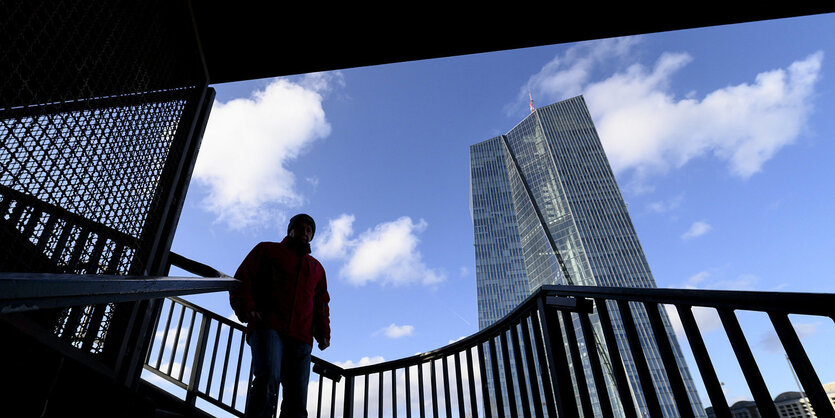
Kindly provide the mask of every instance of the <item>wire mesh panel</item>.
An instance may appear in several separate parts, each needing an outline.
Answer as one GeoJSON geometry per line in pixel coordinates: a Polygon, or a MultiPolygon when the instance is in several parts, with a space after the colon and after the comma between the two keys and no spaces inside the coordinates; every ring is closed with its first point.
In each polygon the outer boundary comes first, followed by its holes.
{"type": "MultiPolygon", "coordinates": [[[[0,2],[0,37],[3,41],[3,57],[0,64],[0,212],[0,271],[139,275],[158,274],[164,263],[154,256],[171,232],[172,205],[180,203],[171,197],[188,178],[186,158],[194,159],[195,121],[205,114],[206,77],[200,58],[187,1],[94,1],[32,2],[0,2]]],[[[76,348],[95,353],[101,352],[109,335],[111,319],[120,314],[116,304],[68,308],[50,313],[37,312],[38,320],[62,339],[76,348]]],[[[128,306],[129,315],[148,315],[128,306]]],[[[124,319],[119,324],[142,324],[135,319],[124,319]]]]}

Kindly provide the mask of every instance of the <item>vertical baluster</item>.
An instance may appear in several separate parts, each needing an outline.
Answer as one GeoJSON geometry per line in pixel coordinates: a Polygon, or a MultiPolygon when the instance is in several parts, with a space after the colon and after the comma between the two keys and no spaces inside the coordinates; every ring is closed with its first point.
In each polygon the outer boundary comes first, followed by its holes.
{"type": "Polygon", "coordinates": [[[678,411],[679,416],[684,417],[693,417],[694,415],[684,383],[677,363],[675,359],[667,331],[662,321],[658,304],[649,302],[644,302],[644,307],[647,312],[650,323],[655,340],[670,386],[678,411]]]}
{"type": "MultiPolygon", "coordinates": [[[[232,327],[228,326],[229,330],[227,336],[226,348],[222,371],[220,386],[219,390],[218,401],[222,402],[228,368],[229,359],[231,347],[232,335],[232,327]]],[[[219,328],[221,325],[219,322],[219,328]]]]}
{"type": "Polygon", "coordinates": [[[598,310],[598,315],[603,331],[608,354],[613,369],[614,377],[619,398],[625,415],[629,418],[637,418],[636,407],[631,394],[629,383],[626,376],[618,345],[612,325],[612,322],[605,299],[594,299],[598,310]]]}
{"type": "Polygon", "coordinates": [[[393,369],[391,372],[391,418],[397,418],[397,370],[393,369]]]}
{"type": "Polygon", "coordinates": [[[56,246],[52,254],[51,259],[52,263],[58,264],[63,253],[69,240],[72,227],[69,223],[63,222],[60,235],[56,243],[56,246]]]}
{"type": "Polygon", "coordinates": [[[100,258],[101,258],[106,240],[103,236],[96,234],[95,237],[96,242],[95,242],[92,253],[90,255],[88,260],[88,264],[85,270],[86,274],[96,274],[100,273],[99,269],[100,263],[100,258]]]}
{"type": "Polygon", "coordinates": [[[214,369],[217,358],[219,341],[220,340],[221,324],[219,321],[216,328],[216,332],[210,365],[208,372],[209,373],[207,381],[206,389],[204,394],[209,395],[211,390],[211,386],[213,378],[214,373],[214,369]]]}
{"type": "Polygon", "coordinates": [[[418,366],[418,379],[419,401],[419,413],[421,418],[425,418],[425,404],[424,406],[425,401],[423,385],[423,365],[421,362],[418,366]]]}
{"type": "Polygon", "coordinates": [[[494,338],[490,338],[488,341],[489,352],[493,382],[494,395],[496,400],[496,416],[503,418],[505,413],[503,404],[501,382],[497,355],[497,351],[495,345],[494,338]]]}
{"type": "Polygon", "coordinates": [[[676,305],[677,310],[684,330],[704,383],[715,414],[720,418],[731,418],[731,413],[713,365],[691,310],[691,307],[686,305],[676,305]]]}
{"type": "Polygon", "coordinates": [[[454,369],[457,392],[457,401],[458,407],[459,417],[465,417],[465,408],[463,396],[463,383],[464,383],[461,371],[460,360],[460,356],[461,352],[454,353],[454,369]]]}
{"type": "Polygon", "coordinates": [[[617,303],[627,338],[634,363],[637,370],[642,392],[648,409],[648,413],[652,416],[661,416],[662,412],[646,359],[635,325],[629,302],[620,299],[617,303]]]}
{"type": "Polygon", "coordinates": [[[82,315],[83,311],[85,307],[81,306],[75,306],[77,307],[67,308],[68,312],[66,321],[63,328],[63,332],[60,336],[62,340],[66,342],[71,343],[74,337],[82,315]]]}
{"type": "Polygon", "coordinates": [[[450,390],[449,388],[450,384],[448,368],[449,357],[447,356],[442,359],[442,363],[443,379],[444,389],[445,407],[446,417],[452,417],[451,406],[451,401],[450,390]]]}
{"type": "Polygon", "coordinates": [[[383,388],[384,384],[383,377],[383,370],[378,373],[378,410],[378,417],[383,417],[383,395],[384,391],[383,388]]]}
{"type": "Polygon", "coordinates": [[[11,211],[9,218],[7,220],[9,227],[16,227],[19,221],[23,214],[24,209],[24,205],[19,202],[20,201],[15,201],[15,204],[11,211]]]}
{"type": "Polygon", "coordinates": [[[239,345],[239,349],[237,359],[236,371],[235,375],[234,382],[231,406],[234,410],[237,398],[238,384],[240,377],[241,368],[243,360],[243,354],[245,342],[245,337],[244,332],[241,332],[241,337],[239,345]]]}
{"type": "Polygon", "coordinates": [[[365,374],[364,377],[364,410],[363,417],[366,418],[368,417],[369,395],[369,374],[365,374]]]}
{"type": "Polygon", "coordinates": [[[162,340],[158,355],[157,361],[154,367],[155,369],[159,370],[161,366],[161,363],[167,342],[168,334],[170,326],[171,320],[173,314],[174,304],[173,300],[169,299],[167,300],[169,307],[167,318],[164,327],[162,340]]]}
{"type": "MultiPolygon", "coordinates": [[[[195,320],[196,316],[196,310],[190,308],[191,316],[188,328],[183,355],[181,362],[181,366],[179,375],[178,380],[182,382],[184,371],[186,367],[187,361],[193,330],[195,320]]],[[[153,328],[156,329],[156,327],[153,328]]]]}
{"type": "Polygon", "coordinates": [[[92,307],[92,312],[88,326],[84,336],[84,340],[82,344],[82,351],[88,352],[92,350],[92,346],[97,336],[102,324],[102,319],[107,306],[108,305],[100,304],[92,307]]]}
{"type": "Polygon", "coordinates": [[[466,351],[467,371],[468,383],[470,402],[470,416],[473,418],[478,418],[477,404],[474,375],[473,369],[472,352],[472,347],[468,347],[466,351]]]}
{"type": "Polygon", "coordinates": [[[590,398],[591,398],[577,339],[576,329],[574,325],[571,312],[563,311],[562,314],[563,323],[569,350],[570,355],[571,355],[576,384],[579,394],[580,401],[584,416],[594,416],[590,398]]]}
{"type": "Polygon", "coordinates": [[[0,220],[3,220],[9,212],[9,208],[14,199],[8,195],[0,194],[0,198],[3,198],[0,201],[0,220]]]}
{"type": "Polygon", "coordinates": [[[575,396],[572,385],[570,372],[568,366],[564,343],[562,337],[558,314],[556,309],[546,307],[542,296],[538,301],[538,308],[542,325],[543,338],[549,355],[550,370],[555,388],[555,404],[560,417],[567,416],[579,416],[579,411],[577,407],[575,396]]]}
{"type": "Polygon", "coordinates": [[[31,241],[35,228],[40,220],[43,214],[41,210],[37,208],[33,208],[32,212],[22,232],[22,236],[31,241]]]}
{"type": "Polygon", "coordinates": [[[521,320],[521,326],[522,342],[524,346],[525,358],[528,373],[527,373],[531,391],[532,399],[534,407],[534,413],[537,418],[542,418],[544,414],[542,407],[542,402],[539,387],[539,381],[534,360],[530,334],[528,323],[529,316],[525,315],[521,320]]]}
{"type": "Polygon", "coordinates": [[[485,353],[483,348],[484,342],[477,344],[478,363],[482,389],[482,401],[485,417],[490,417],[492,416],[490,399],[488,387],[488,381],[485,362],[485,353]]]}
{"type": "Polygon", "coordinates": [[[113,251],[110,256],[105,272],[105,274],[117,274],[119,265],[125,246],[121,243],[117,243],[113,251]]]}
{"type": "Polygon", "coordinates": [[[151,353],[153,346],[156,342],[156,333],[158,328],[161,315],[156,315],[154,319],[154,323],[152,328],[151,328],[154,332],[154,338],[151,343],[145,355],[145,364],[151,367],[156,367],[150,364],[151,358],[151,353]]]}
{"type": "Polygon", "coordinates": [[[53,215],[49,215],[49,217],[41,234],[38,240],[37,244],[37,248],[40,253],[44,253],[44,249],[45,250],[50,238],[54,232],[55,226],[57,222],[57,216],[53,215]]]}
{"type": "Polygon", "coordinates": [[[545,398],[545,403],[547,411],[549,417],[557,417],[556,406],[556,402],[551,382],[551,373],[549,370],[549,364],[547,360],[545,349],[547,347],[542,332],[540,324],[542,311],[534,311],[539,313],[531,315],[531,325],[534,339],[533,348],[535,348],[537,358],[540,368],[540,374],[542,385],[543,394],[545,398]]]}
{"type": "Polygon", "coordinates": [[[407,366],[404,371],[405,384],[406,412],[406,418],[411,418],[411,403],[410,380],[410,373],[409,371],[411,366],[407,366]]]}
{"type": "Polygon", "coordinates": [[[84,248],[90,234],[89,226],[84,226],[81,231],[77,239],[74,244],[70,258],[67,264],[67,272],[75,272],[77,269],[79,260],[80,260],[84,248]]]}
{"type": "Polygon", "coordinates": [[[353,418],[354,389],[355,376],[351,375],[352,376],[345,376],[345,384],[343,396],[343,418],[353,418]]]}
{"type": "Polygon", "coordinates": [[[322,402],[322,392],[323,378],[322,374],[319,374],[318,378],[317,393],[317,401],[316,418],[321,418],[322,402]]]}
{"type": "Polygon", "coordinates": [[[510,335],[514,358],[517,380],[519,388],[520,400],[524,418],[530,418],[531,416],[530,405],[527,391],[526,382],[524,378],[525,372],[519,341],[518,333],[516,324],[511,326],[511,331],[510,335]]]}
{"type": "Polygon", "coordinates": [[[391,372],[391,377],[392,387],[391,391],[392,401],[392,418],[397,418],[397,405],[396,392],[397,394],[396,387],[396,371],[394,368],[391,372]]]}
{"type": "Polygon", "coordinates": [[[818,418],[819,417],[835,417],[832,406],[818,376],[805,351],[786,313],[781,313],[769,312],[769,316],[784,347],[794,369],[818,418]]]}
{"type": "MultiPolygon", "coordinates": [[[[180,305],[180,312],[177,325],[174,336],[172,350],[169,359],[169,364],[167,369],[166,374],[170,376],[178,346],[179,338],[181,330],[185,312],[185,307],[182,305],[180,305]]],[[[173,306],[173,300],[172,303],[173,306]]]]}
{"type": "Polygon", "coordinates": [[[597,340],[588,315],[585,311],[578,313],[586,345],[589,361],[600,406],[603,417],[609,418],[614,416],[604,376],[602,370],[601,364],[598,352],[597,340]]]}
{"type": "Polygon", "coordinates": [[[436,373],[435,368],[435,359],[430,360],[430,379],[431,395],[433,410],[433,417],[437,418],[439,413],[438,408],[437,383],[436,373]]]}
{"type": "Polygon", "coordinates": [[[335,418],[336,393],[336,381],[332,379],[330,379],[331,383],[331,399],[330,403],[331,409],[330,414],[331,418],[335,418]]]}
{"type": "MultiPolygon", "coordinates": [[[[199,386],[202,374],[203,365],[205,357],[206,349],[208,342],[208,336],[210,324],[209,318],[203,315],[201,319],[201,324],[198,332],[197,345],[195,351],[195,362],[191,370],[191,374],[187,389],[186,401],[189,405],[194,406],[197,398],[196,394],[199,390],[199,386]]],[[[251,372],[249,382],[253,381],[251,372]]]]}
{"type": "Polygon", "coordinates": [[[745,338],[738,321],[733,311],[726,308],[719,308],[718,312],[724,328],[739,363],[744,376],[753,396],[759,412],[764,418],[774,418],[778,417],[778,413],[748,344],[745,338]]]}
{"type": "Polygon", "coordinates": [[[510,363],[511,362],[507,340],[508,338],[509,330],[505,330],[500,332],[498,336],[500,348],[502,355],[502,364],[505,375],[505,387],[507,391],[507,397],[509,410],[511,418],[516,418],[518,414],[514,385],[514,381],[510,363]]]}

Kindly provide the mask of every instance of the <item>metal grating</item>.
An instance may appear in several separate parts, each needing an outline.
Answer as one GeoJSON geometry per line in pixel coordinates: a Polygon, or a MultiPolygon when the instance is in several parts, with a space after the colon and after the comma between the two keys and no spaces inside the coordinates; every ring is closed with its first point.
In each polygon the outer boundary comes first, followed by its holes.
{"type": "MultiPolygon", "coordinates": [[[[96,1],[4,2],[0,5],[0,39],[4,40],[0,71],[0,167],[0,243],[0,271],[142,275],[158,267],[149,263],[166,226],[165,222],[188,141],[195,110],[206,90],[205,75],[194,39],[187,3],[178,1],[96,1]]],[[[54,313],[45,325],[74,347],[95,353],[102,351],[117,304],[68,308],[54,313]]]]}

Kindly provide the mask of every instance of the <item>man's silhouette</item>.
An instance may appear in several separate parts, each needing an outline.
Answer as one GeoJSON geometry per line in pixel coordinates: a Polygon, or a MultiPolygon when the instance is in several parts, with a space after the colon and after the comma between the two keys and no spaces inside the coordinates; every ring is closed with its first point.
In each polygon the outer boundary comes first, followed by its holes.
{"type": "Polygon", "coordinates": [[[245,413],[247,417],[275,417],[279,384],[284,389],[280,418],[305,417],[313,337],[322,351],[330,345],[329,297],[324,269],[318,261],[310,255],[310,242],[315,232],[315,221],[307,214],[298,214],[290,219],[287,235],[281,242],[261,242],[252,249],[235,273],[235,278],[241,281],[240,285],[230,292],[230,303],[238,318],[247,325],[246,338],[251,348],[254,379],[249,390],[245,413]]]}

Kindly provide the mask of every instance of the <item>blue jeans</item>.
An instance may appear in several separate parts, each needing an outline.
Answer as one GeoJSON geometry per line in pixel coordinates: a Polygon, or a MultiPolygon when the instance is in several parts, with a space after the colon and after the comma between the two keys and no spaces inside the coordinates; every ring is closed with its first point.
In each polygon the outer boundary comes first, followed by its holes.
{"type": "Polygon", "coordinates": [[[280,335],[273,329],[255,329],[246,338],[251,348],[253,373],[254,377],[248,393],[245,413],[245,417],[275,417],[279,384],[283,389],[280,418],[308,417],[306,408],[312,346],[300,341],[280,335]]]}

